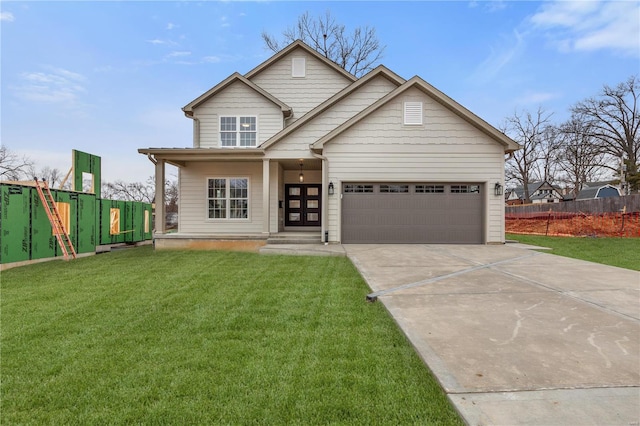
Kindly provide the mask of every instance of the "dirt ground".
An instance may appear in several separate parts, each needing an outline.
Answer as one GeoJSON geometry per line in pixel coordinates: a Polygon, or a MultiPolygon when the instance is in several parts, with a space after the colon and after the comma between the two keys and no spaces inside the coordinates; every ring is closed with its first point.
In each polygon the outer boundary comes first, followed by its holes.
{"type": "Polygon", "coordinates": [[[562,236],[593,236],[616,237],[640,237],[640,212],[593,215],[558,213],[551,212],[523,215],[506,215],[506,233],[512,233],[562,236]]]}

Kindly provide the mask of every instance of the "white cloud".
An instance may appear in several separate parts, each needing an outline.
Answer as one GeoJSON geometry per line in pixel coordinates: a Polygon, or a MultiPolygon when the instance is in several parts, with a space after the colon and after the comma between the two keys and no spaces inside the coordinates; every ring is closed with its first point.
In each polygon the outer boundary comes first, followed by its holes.
{"type": "Polygon", "coordinates": [[[191,55],[191,52],[189,51],[173,51],[166,56],[169,57],[182,57],[191,55]]]}
{"type": "Polygon", "coordinates": [[[609,49],[635,56],[640,56],[640,18],[640,2],[631,1],[627,2],[623,1],[602,2],[594,1],[554,1],[543,5],[540,10],[529,19],[535,28],[544,29],[552,44],[561,51],[590,51],[602,49],[609,49]]]}
{"type": "Polygon", "coordinates": [[[472,78],[484,81],[492,79],[505,67],[518,57],[525,47],[524,36],[517,31],[515,29],[510,37],[504,37],[503,44],[497,47],[492,47],[489,56],[480,64],[472,75],[472,78]]]}
{"type": "Polygon", "coordinates": [[[206,63],[218,63],[222,61],[220,57],[216,56],[207,56],[203,58],[203,62],[206,63]]]}
{"type": "Polygon", "coordinates": [[[166,29],[167,30],[173,30],[173,29],[178,27],[177,25],[170,22],[170,23],[167,24],[166,29]]]}
{"type": "Polygon", "coordinates": [[[49,66],[44,66],[45,72],[24,72],[20,74],[21,85],[12,88],[15,94],[18,98],[34,102],[66,104],[68,106],[74,106],[79,100],[80,95],[86,92],[86,88],[84,86],[86,79],[83,75],[61,68],[49,66]]]}
{"type": "Polygon", "coordinates": [[[0,12],[0,21],[11,22],[13,22],[15,19],[14,15],[10,12],[0,12]]]}
{"type": "Polygon", "coordinates": [[[222,16],[220,17],[221,27],[226,28],[231,26],[231,24],[229,21],[227,16],[222,16]]]}

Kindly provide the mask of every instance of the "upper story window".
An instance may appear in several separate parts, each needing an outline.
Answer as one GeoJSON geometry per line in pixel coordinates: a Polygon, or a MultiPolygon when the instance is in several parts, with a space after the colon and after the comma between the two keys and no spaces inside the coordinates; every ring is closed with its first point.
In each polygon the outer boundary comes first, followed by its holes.
{"type": "Polygon", "coordinates": [[[255,147],[257,140],[257,116],[220,116],[220,146],[225,147],[255,147]]]}

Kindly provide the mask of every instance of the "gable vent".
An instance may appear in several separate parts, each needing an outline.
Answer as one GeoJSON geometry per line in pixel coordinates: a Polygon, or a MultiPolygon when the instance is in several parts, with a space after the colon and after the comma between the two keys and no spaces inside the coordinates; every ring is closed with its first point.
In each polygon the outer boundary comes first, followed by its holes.
{"type": "Polygon", "coordinates": [[[423,125],[422,102],[404,102],[404,125],[423,125]]]}
{"type": "Polygon", "coordinates": [[[292,77],[303,78],[306,76],[306,64],[305,57],[295,57],[293,58],[292,59],[292,77]]]}

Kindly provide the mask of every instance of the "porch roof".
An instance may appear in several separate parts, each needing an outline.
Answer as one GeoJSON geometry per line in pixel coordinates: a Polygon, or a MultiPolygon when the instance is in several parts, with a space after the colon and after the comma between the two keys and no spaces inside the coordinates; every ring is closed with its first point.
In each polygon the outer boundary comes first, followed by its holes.
{"type": "Polygon", "coordinates": [[[151,160],[151,157],[162,160],[179,167],[184,167],[187,161],[208,161],[223,160],[227,161],[232,160],[255,160],[264,156],[264,150],[260,148],[245,148],[241,149],[221,148],[142,148],[137,150],[141,154],[146,154],[151,160]]]}

